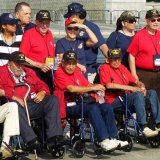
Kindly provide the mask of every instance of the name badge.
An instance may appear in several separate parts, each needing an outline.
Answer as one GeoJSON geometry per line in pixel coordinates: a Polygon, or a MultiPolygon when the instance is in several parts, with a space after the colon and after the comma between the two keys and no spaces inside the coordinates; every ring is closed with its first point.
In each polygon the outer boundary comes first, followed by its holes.
{"type": "Polygon", "coordinates": [[[49,65],[54,65],[54,58],[47,57],[45,63],[49,65]]]}
{"type": "Polygon", "coordinates": [[[155,67],[160,67],[160,55],[153,55],[153,62],[155,67]]]}

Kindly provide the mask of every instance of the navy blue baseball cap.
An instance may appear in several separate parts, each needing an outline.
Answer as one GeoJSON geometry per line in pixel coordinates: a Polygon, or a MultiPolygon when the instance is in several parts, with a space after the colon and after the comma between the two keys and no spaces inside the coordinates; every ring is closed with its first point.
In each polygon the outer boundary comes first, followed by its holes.
{"type": "Polygon", "coordinates": [[[0,17],[0,24],[16,24],[18,20],[10,13],[2,13],[0,17]]]}
{"type": "Polygon", "coordinates": [[[76,2],[72,3],[69,5],[68,6],[68,11],[64,16],[64,18],[68,18],[74,14],[76,13],[80,13],[80,12],[84,11],[83,6],[82,4],[78,3],[74,3],[76,2]]]}

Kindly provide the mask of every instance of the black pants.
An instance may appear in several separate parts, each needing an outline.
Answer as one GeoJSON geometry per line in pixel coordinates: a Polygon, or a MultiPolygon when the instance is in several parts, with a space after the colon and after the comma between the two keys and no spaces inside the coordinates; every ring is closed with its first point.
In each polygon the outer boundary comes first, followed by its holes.
{"type": "Polygon", "coordinates": [[[49,71],[45,73],[42,71],[40,69],[31,67],[31,69],[33,69],[38,77],[48,85],[49,89],[51,94],[53,94],[53,88],[54,90],[53,83],[53,75],[52,70],[49,71]]]}
{"type": "MultiPolygon", "coordinates": [[[[45,121],[46,127],[46,131],[47,139],[48,139],[57,135],[63,135],[63,132],[60,117],[59,104],[57,99],[58,98],[52,95],[50,96],[46,96],[42,102],[38,104],[36,103],[32,100],[27,101],[29,114],[30,115],[30,119],[42,118],[43,117],[45,121]]],[[[27,143],[33,139],[37,137],[34,132],[32,128],[29,125],[26,114],[25,109],[21,106],[19,106],[19,110],[20,128],[20,132],[23,139],[25,143],[27,143]]]]}

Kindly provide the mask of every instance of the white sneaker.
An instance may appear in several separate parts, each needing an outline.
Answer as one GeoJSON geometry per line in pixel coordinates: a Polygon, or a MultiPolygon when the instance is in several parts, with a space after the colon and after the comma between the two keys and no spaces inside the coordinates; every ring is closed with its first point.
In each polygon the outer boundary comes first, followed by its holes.
{"type": "Polygon", "coordinates": [[[119,145],[120,145],[120,148],[123,148],[129,145],[128,141],[123,141],[115,139],[112,139],[112,141],[113,141],[119,145]]]}
{"type": "Polygon", "coordinates": [[[119,145],[115,142],[111,140],[107,139],[103,140],[101,143],[100,141],[100,146],[106,151],[108,151],[116,149],[118,146],[119,145]]]}
{"type": "Polygon", "coordinates": [[[153,137],[158,135],[158,131],[154,131],[147,127],[145,127],[143,131],[144,135],[147,137],[153,137]]]}

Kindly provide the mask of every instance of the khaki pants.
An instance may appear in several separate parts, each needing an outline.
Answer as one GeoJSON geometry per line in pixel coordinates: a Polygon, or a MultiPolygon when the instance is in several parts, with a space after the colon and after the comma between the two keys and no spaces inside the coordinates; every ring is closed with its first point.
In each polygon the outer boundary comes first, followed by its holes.
{"type": "Polygon", "coordinates": [[[12,136],[21,134],[20,133],[19,124],[19,120],[18,105],[14,102],[9,102],[5,104],[4,103],[1,107],[0,105],[0,123],[3,123],[4,121],[3,136],[3,137],[8,136],[12,136]]]}

